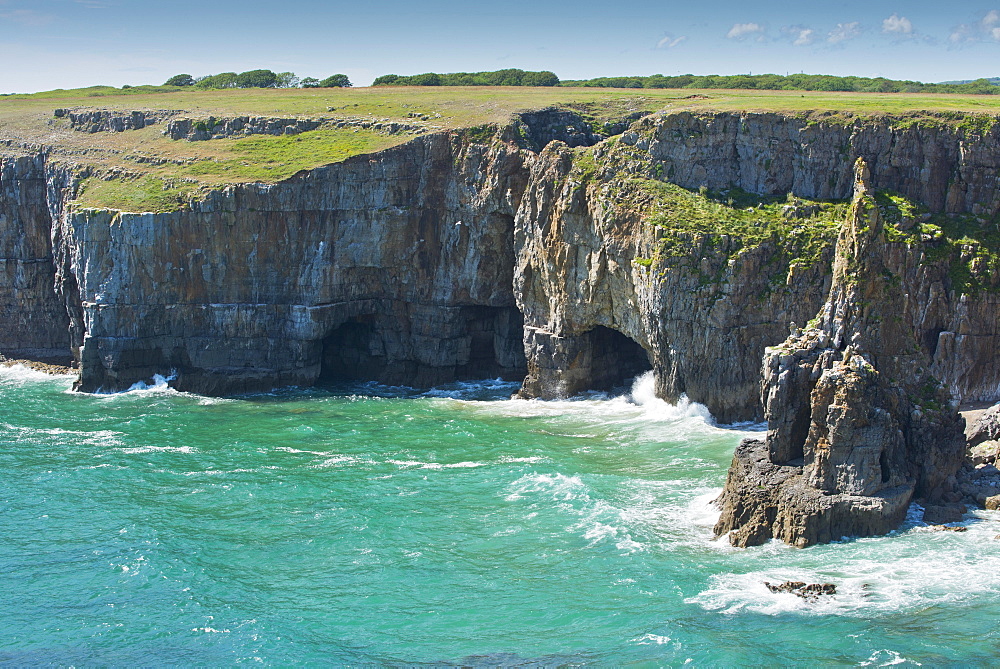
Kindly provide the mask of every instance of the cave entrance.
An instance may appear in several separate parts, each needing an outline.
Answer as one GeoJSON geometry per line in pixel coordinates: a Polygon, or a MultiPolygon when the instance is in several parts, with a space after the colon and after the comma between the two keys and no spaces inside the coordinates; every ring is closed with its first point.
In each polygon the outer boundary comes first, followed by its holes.
{"type": "Polygon", "coordinates": [[[320,381],[331,383],[362,380],[375,380],[381,377],[385,367],[385,356],[381,351],[373,350],[372,344],[382,340],[374,338],[374,316],[361,316],[350,319],[333,330],[323,341],[323,345],[320,381]]]}
{"type": "Polygon", "coordinates": [[[618,331],[602,326],[597,326],[586,334],[589,340],[591,355],[591,368],[589,388],[593,390],[609,391],[615,389],[628,387],[632,379],[653,369],[648,353],[639,343],[618,331]]]}
{"type": "Polygon", "coordinates": [[[527,370],[523,340],[523,317],[516,307],[465,306],[459,307],[440,307],[411,305],[408,309],[392,316],[364,315],[352,317],[332,330],[322,341],[321,368],[317,382],[323,385],[354,381],[376,381],[380,383],[425,388],[446,383],[499,377],[505,380],[522,380],[527,370]]]}
{"type": "Polygon", "coordinates": [[[506,380],[521,380],[526,373],[523,339],[523,316],[516,307],[471,306],[462,308],[460,319],[461,338],[468,340],[468,355],[461,355],[455,369],[455,380],[469,380],[500,377],[506,380]]]}

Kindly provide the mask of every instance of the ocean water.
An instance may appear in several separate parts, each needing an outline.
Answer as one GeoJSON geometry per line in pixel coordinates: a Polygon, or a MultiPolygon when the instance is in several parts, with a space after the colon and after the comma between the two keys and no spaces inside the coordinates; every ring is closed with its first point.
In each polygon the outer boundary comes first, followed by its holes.
{"type": "Polygon", "coordinates": [[[721,489],[733,449],[754,427],[715,426],[704,408],[686,402],[674,407],[653,398],[648,377],[622,397],[593,396],[562,402],[509,400],[516,386],[498,381],[458,384],[425,392],[371,385],[222,399],[177,393],[159,381],[115,396],[71,393],[71,380],[15,368],[0,370],[0,663],[11,665],[297,664],[530,666],[903,665],[993,665],[1000,662],[1000,515],[982,511],[968,517],[966,533],[929,531],[915,507],[907,524],[895,534],[798,550],[776,543],[741,551],[712,538],[713,499],[721,489]],[[763,581],[835,582],[838,594],[810,603],[788,593],[771,594],[763,581]]]}

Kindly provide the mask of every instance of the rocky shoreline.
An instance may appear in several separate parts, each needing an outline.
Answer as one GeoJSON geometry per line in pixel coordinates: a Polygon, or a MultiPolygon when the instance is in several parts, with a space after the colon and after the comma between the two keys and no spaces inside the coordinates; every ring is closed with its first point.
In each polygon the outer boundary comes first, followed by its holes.
{"type": "Polygon", "coordinates": [[[78,366],[72,363],[64,364],[28,359],[11,359],[0,354],[0,366],[5,367],[10,367],[21,366],[37,372],[53,375],[69,375],[78,373],[78,366]]]}

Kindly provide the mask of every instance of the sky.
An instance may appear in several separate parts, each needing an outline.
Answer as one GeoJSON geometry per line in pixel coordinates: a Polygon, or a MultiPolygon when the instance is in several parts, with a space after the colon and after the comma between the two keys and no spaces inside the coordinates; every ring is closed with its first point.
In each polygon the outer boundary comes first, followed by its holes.
{"type": "Polygon", "coordinates": [[[159,84],[177,73],[200,75],[264,68],[320,78],[345,72],[356,86],[368,85],[377,75],[504,69],[551,70],[563,79],[660,74],[813,73],[886,77],[930,82],[1000,76],[1000,0],[944,2],[926,0],[793,2],[631,0],[620,5],[606,0],[498,0],[484,4],[469,0],[397,0],[343,1],[299,0],[285,4],[269,0],[0,0],[0,93],[27,92],[98,85],[159,84]]]}

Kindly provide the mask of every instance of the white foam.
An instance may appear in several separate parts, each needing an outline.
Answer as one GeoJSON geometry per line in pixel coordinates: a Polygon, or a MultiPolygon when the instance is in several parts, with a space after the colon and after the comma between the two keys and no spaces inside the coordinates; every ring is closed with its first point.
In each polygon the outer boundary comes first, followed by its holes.
{"type": "Polygon", "coordinates": [[[698,528],[713,528],[718,521],[721,515],[721,510],[713,502],[718,498],[722,491],[722,488],[716,488],[696,496],[687,504],[684,515],[687,521],[692,525],[698,528]]]}
{"type": "Polygon", "coordinates": [[[638,437],[646,441],[697,443],[707,437],[725,435],[737,436],[731,426],[723,430],[716,426],[707,408],[682,396],[675,405],[655,397],[655,376],[650,372],[637,378],[629,392],[615,397],[593,393],[562,400],[513,399],[484,402],[474,401],[460,401],[469,409],[496,417],[540,421],[539,432],[570,438],[587,439],[608,439],[631,443],[638,437]]]}
{"type": "Polygon", "coordinates": [[[35,370],[20,364],[9,366],[0,366],[0,382],[9,383],[16,385],[22,385],[26,382],[38,382],[58,380],[63,383],[76,378],[76,374],[72,373],[66,374],[52,374],[35,370]]]}
{"type": "Polygon", "coordinates": [[[168,384],[176,379],[176,372],[172,371],[168,376],[154,374],[149,383],[145,381],[140,381],[133,384],[125,391],[109,391],[99,388],[93,393],[87,394],[104,399],[141,395],[158,394],[168,394],[185,395],[188,393],[182,393],[173,388],[168,384]]]}
{"type": "Polygon", "coordinates": [[[657,503],[657,497],[648,488],[659,486],[662,482],[646,482],[626,484],[618,492],[622,500],[615,502],[593,496],[590,487],[578,476],[568,476],[560,473],[548,474],[535,472],[524,476],[509,485],[505,499],[509,502],[526,501],[531,512],[524,517],[527,521],[541,513],[561,515],[566,519],[565,531],[586,541],[585,548],[593,548],[609,543],[622,553],[629,554],[650,550],[649,539],[659,537],[660,533],[657,528],[663,521],[663,510],[657,503]]]}
{"type": "Polygon", "coordinates": [[[516,463],[535,464],[546,462],[551,462],[550,458],[539,456],[519,457],[503,456],[497,461],[502,464],[516,463]]]}
{"type": "Polygon", "coordinates": [[[475,468],[488,466],[488,463],[468,461],[447,464],[432,462],[427,462],[408,460],[401,460],[387,459],[386,462],[400,467],[436,470],[449,469],[454,469],[475,468]]]}
{"type": "Polygon", "coordinates": [[[313,468],[320,469],[337,466],[347,465],[351,465],[361,462],[358,458],[352,456],[342,455],[333,455],[327,458],[322,462],[313,466],[313,468]]]}
{"type": "Polygon", "coordinates": [[[436,387],[424,392],[420,396],[430,398],[436,398],[473,401],[494,400],[504,397],[508,397],[520,388],[520,383],[507,381],[498,378],[472,381],[459,381],[436,387]]]}
{"type": "Polygon", "coordinates": [[[512,490],[505,498],[509,501],[513,501],[534,493],[548,493],[554,500],[565,501],[574,499],[579,495],[584,493],[585,487],[581,478],[577,476],[567,476],[560,473],[550,474],[533,473],[522,477],[509,486],[512,490]]]}
{"type": "Polygon", "coordinates": [[[700,420],[709,425],[714,424],[714,420],[708,410],[704,405],[692,402],[683,394],[676,404],[671,404],[655,396],[655,377],[654,372],[650,371],[636,378],[627,397],[631,402],[664,420],[676,420],[686,418],[692,418],[700,420]]]}
{"type": "Polygon", "coordinates": [[[138,454],[158,452],[165,452],[190,454],[195,452],[195,449],[189,446],[181,446],[177,447],[171,446],[164,446],[148,445],[147,446],[120,448],[115,450],[125,454],[138,454]]]}
{"type": "Polygon", "coordinates": [[[149,391],[162,392],[168,390],[172,390],[169,385],[169,382],[176,380],[177,376],[175,371],[172,372],[166,376],[158,374],[154,374],[151,384],[141,381],[134,383],[126,392],[136,392],[149,391]]]}
{"type": "Polygon", "coordinates": [[[965,521],[966,532],[933,531],[918,525],[886,537],[868,538],[798,550],[775,541],[757,548],[733,549],[728,558],[733,572],[712,575],[709,588],[686,601],[710,610],[733,613],[745,610],[770,615],[792,612],[808,615],[838,615],[855,617],[917,609],[986,597],[1000,602],[1000,543],[994,540],[1000,526],[995,512],[979,512],[980,518],[965,521]],[[764,586],[764,582],[800,581],[810,583],[833,583],[837,588],[837,595],[820,597],[811,602],[789,593],[772,593],[764,586]]]}
{"type": "Polygon", "coordinates": [[[280,451],[295,454],[309,454],[313,455],[324,456],[324,457],[333,455],[332,453],[323,451],[319,451],[305,450],[281,446],[283,447],[277,447],[273,450],[280,451]]]}
{"type": "Polygon", "coordinates": [[[884,667],[909,663],[922,667],[921,663],[909,660],[896,651],[885,649],[876,651],[866,660],[860,663],[859,666],[873,666],[884,667]]]}

